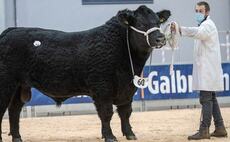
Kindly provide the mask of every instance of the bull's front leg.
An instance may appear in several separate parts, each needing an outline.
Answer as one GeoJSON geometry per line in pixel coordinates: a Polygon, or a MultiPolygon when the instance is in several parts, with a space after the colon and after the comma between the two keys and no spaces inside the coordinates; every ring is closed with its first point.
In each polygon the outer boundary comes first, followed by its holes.
{"type": "Polygon", "coordinates": [[[102,136],[105,140],[105,142],[117,142],[117,140],[115,136],[113,135],[112,130],[110,124],[111,119],[113,115],[113,95],[112,97],[113,91],[113,84],[111,79],[110,81],[110,76],[111,75],[102,77],[100,75],[103,73],[98,73],[94,72],[87,78],[90,79],[86,82],[89,82],[89,88],[91,88],[91,91],[93,95],[94,104],[95,104],[98,115],[101,121],[101,128],[102,136]]]}
{"type": "Polygon", "coordinates": [[[136,136],[135,135],[132,130],[132,127],[131,127],[129,119],[131,115],[132,111],[132,107],[131,105],[132,101],[129,103],[124,105],[118,106],[116,107],[119,109],[117,109],[119,116],[121,120],[121,127],[123,135],[127,137],[125,138],[128,140],[137,140],[136,136]]]}
{"type": "Polygon", "coordinates": [[[101,121],[101,126],[102,126],[101,130],[102,134],[102,137],[105,138],[105,142],[116,142],[117,140],[115,136],[113,135],[112,130],[110,126],[110,122],[113,114],[113,111],[112,102],[107,100],[103,100],[99,101],[100,100],[96,100],[95,103],[96,108],[101,121]]]}

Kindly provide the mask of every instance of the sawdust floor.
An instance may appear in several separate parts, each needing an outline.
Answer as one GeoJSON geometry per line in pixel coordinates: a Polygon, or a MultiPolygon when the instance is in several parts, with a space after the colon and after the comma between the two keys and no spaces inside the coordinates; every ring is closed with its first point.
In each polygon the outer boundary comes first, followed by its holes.
{"type": "MultiPolygon", "coordinates": [[[[100,127],[100,123],[99,118],[95,115],[80,115],[76,116],[66,116],[54,117],[32,118],[25,118],[21,119],[21,132],[24,142],[104,142],[101,138],[100,127]]],[[[199,123],[200,109],[185,109],[183,110],[167,110],[163,111],[141,112],[137,112],[133,113],[131,119],[131,123],[133,127],[133,130],[138,138],[137,142],[187,142],[187,136],[197,131],[199,123]]],[[[125,142],[129,142],[122,135],[120,128],[120,121],[117,113],[115,113],[111,123],[114,134],[117,137],[118,141],[125,142]]],[[[222,108],[221,110],[227,129],[229,135],[230,133],[230,108],[222,108]]],[[[10,142],[11,138],[8,136],[9,128],[8,120],[4,118],[2,128],[3,126],[3,134],[2,134],[4,142],[10,142]]],[[[230,142],[230,137],[226,138],[211,138],[211,140],[202,140],[198,142],[230,142]]],[[[211,131],[214,129],[213,122],[212,124],[211,131]]]]}

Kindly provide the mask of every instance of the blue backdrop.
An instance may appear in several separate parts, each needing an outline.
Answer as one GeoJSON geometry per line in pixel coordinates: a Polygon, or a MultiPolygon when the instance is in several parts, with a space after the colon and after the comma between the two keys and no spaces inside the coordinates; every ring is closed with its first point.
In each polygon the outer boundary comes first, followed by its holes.
{"type": "MultiPolygon", "coordinates": [[[[190,64],[184,64],[182,65],[174,65],[174,73],[171,77],[169,74],[169,65],[167,65],[151,66],[150,71],[149,70],[149,66],[144,67],[144,77],[148,77],[151,82],[149,86],[148,87],[144,89],[144,95],[141,95],[141,91],[139,88],[138,90],[135,94],[133,99],[136,101],[144,99],[145,100],[149,100],[172,99],[177,99],[196,98],[198,95],[198,93],[192,91],[192,65],[190,64]]],[[[37,90],[33,88],[32,91],[32,98],[30,102],[26,104],[29,105],[46,105],[55,104],[53,100],[47,97],[37,90]]],[[[230,74],[230,63],[223,63],[222,65],[224,73],[224,83],[225,89],[223,92],[219,92],[217,96],[230,96],[229,84],[230,84],[229,78],[230,74]]],[[[86,96],[77,96],[79,97],[74,97],[69,99],[64,102],[64,104],[81,103],[85,103],[92,102],[91,98],[86,96]]]]}

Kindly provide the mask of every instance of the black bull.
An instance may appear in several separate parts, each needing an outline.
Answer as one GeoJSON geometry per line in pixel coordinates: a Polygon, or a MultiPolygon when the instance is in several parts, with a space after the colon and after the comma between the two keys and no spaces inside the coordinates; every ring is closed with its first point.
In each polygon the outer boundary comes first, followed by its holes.
{"type": "MultiPolygon", "coordinates": [[[[9,28],[0,35],[0,126],[7,107],[9,111],[10,131],[14,142],[22,142],[19,130],[19,119],[21,110],[25,102],[30,99],[30,90],[32,86],[56,101],[58,105],[70,97],[80,95],[88,95],[93,98],[102,126],[102,135],[107,142],[117,141],[111,130],[110,123],[113,113],[112,104],[116,105],[119,116],[121,120],[122,133],[129,139],[137,139],[131,128],[129,120],[132,110],[131,105],[133,95],[137,88],[132,83],[133,76],[131,70],[127,46],[127,40],[129,40],[131,53],[133,58],[134,70],[136,75],[140,75],[144,65],[150,54],[153,49],[147,44],[146,39],[143,35],[129,28],[131,26],[143,31],[146,31],[153,27],[159,27],[161,23],[165,22],[170,15],[170,11],[165,10],[155,13],[144,5],[133,11],[127,9],[119,11],[117,15],[113,17],[103,25],[87,31],[66,33],[66,32],[36,28],[9,28]],[[126,38],[126,30],[129,29],[129,39],[126,38]]],[[[165,36],[158,30],[149,34],[150,42],[151,46],[159,47],[162,43],[162,36],[165,36]]]]}

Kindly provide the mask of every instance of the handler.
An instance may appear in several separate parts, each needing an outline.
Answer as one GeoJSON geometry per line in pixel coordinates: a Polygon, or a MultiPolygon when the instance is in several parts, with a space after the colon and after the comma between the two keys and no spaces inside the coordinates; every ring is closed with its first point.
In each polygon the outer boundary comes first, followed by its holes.
{"type": "MultiPolygon", "coordinates": [[[[225,128],[216,96],[216,91],[224,91],[223,78],[223,73],[221,65],[221,57],[219,40],[218,33],[217,29],[214,23],[210,18],[209,14],[210,10],[209,4],[203,1],[197,3],[195,9],[195,17],[199,27],[180,27],[179,29],[182,36],[190,37],[195,39],[194,47],[193,78],[193,90],[200,91],[200,103],[202,106],[202,113],[199,131],[195,134],[188,137],[189,140],[210,139],[210,136],[219,137],[227,137],[227,132],[225,128]],[[215,131],[210,135],[209,130],[211,123],[212,115],[214,119],[215,131]]],[[[176,30],[176,25],[174,22],[171,27],[171,30],[174,31],[176,30]]]]}

